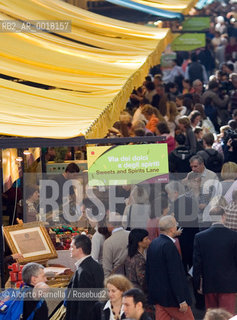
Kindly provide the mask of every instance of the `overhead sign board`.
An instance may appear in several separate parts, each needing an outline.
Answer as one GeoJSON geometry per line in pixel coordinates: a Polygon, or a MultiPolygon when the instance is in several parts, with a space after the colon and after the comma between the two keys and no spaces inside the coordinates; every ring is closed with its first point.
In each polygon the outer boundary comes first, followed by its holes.
{"type": "Polygon", "coordinates": [[[208,29],[209,29],[210,25],[210,17],[187,17],[189,18],[185,18],[185,19],[182,23],[182,31],[204,31],[208,29]]]}
{"type": "Polygon", "coordinates": [[[144,183],[168,182],[168,172],[169,174],[167,145],[166,143],[159,144],[128,145],[87,147],[88,171],[89,186],[108,185],[122,185],[144,183]]]}
{"type": "Polygon", "coordinates": [[[195,50],[199,48],[205,47],[206,43],[206,38],[204,33],[185,33],[176,37],[171,44],[171,47],[173,51],[190,51],[195,50]]]}

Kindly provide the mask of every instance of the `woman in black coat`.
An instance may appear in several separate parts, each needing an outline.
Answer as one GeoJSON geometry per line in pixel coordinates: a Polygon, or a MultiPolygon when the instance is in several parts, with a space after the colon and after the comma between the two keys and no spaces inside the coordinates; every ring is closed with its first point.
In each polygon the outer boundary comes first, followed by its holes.
{"type": "Polygon", "coordinates": [[[178,124],[180,129],[185,136],[186,137],[185,144],[189,149],[191,154],[196,154],[197,148],[197,143],[195,135],[191,127],[191,123],[188,117],[187,116],[183,116],[178,119],[178,124]]]}

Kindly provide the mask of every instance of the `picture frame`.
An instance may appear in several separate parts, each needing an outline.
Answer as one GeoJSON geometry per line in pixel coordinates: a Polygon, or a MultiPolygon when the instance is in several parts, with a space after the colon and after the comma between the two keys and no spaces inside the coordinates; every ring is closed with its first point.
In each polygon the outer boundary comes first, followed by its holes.
{"type": "Polygon", "coordinates": [[[3,232],[6,240],[13,254],[18,253],[22,254],[23,258],[17,261],[21,263],[36,262],[40,262],[45,261],[51,259],[57,258],[57,253],[54,246],[44,225],[40,222],[30,222],[16,225],[8,226],[3,227],[3,232]]]}

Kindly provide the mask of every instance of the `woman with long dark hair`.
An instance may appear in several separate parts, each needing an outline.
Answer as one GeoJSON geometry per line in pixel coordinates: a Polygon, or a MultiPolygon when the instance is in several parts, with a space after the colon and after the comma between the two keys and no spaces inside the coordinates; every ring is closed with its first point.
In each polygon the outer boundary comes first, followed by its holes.
{"type": "Polygon", "coordinates": [[[145,249],[149,248],[150,242],[148,235],[148,231],[144,229],[134,229],[129,233],[128,246],[128,256],[125,262],[125,273],[128,278],[133,284],[136,287],[146,292],[145,275],[145,265],[146,261],[145,254],[145,249]]]}
{"type": "Polygon", "coordinates": [[[201,119],[201,115],[199,111],[197,110],[193,110],[189,115],[189,116],[191,127],[194,130],[199,124],[201,119]]]}

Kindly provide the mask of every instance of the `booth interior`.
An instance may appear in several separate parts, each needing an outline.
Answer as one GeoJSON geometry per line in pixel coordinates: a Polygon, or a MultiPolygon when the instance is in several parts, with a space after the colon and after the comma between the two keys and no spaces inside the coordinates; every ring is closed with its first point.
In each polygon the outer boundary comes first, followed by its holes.
{"type": "MultiPolygon", "coordinates": [[[[77,147],[44,147],[46,139],[42,139],[40,147],[31,147],[40,142],[33,139],[16,138],[19,148],[12,148],[2,149],[2,166],[1,171],[3,187],[1,209],[2,230],[4,238],[2,242],[1,273],[2,288],[19,288],[22,284],[22,267],[29,262],[40,262],[46,267],[47,283],[51,288],[63,288],[67,286],[75,270],[75,262],[70,255],[70,245],[72,240],[76,235],[85,234],[92,238],[98,227],[106,229],[106,215],[108,210],[119,213],[124,227],[128,228],[128,220],[131,224],[131,206],[136,205],[143,214],[140,220],[136,219],[137,227],[145,227],[151,211],[150,204],[154,199],[164,191],[164,183],[168,181],[168,156],[166,144],[156,142],[164,140],[160,137],[149,137],[122,138],[88,139],[79,138],[77,147]],[[163,160],[157,163],[157,152],[163,160]]],[[[59,301],[56,301],[48,307],[51,312],[59,301]]],[[[14,144],[13,138],[9,138],[10,144],[14,144]]],[[[57,138],[57,144],[61,145],[57,138]]]]}

